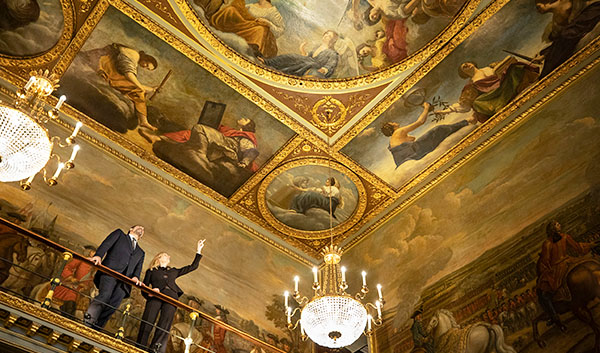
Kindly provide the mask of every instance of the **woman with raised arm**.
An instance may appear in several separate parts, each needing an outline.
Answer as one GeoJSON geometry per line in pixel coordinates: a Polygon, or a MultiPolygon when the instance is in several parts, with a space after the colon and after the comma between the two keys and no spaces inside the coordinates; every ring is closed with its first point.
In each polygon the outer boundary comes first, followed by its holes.
{"type": "MultiPolygon", "coordinates": [[[[153,326],[160,312],[160,317],[157,324],[157,329],[154,334],[152,341],[148,349],[151,352],[165,353],[167,342],[176,307],[142,291],[142,295],[147,299],[137,339],[138,346],[145,349],[153,326]]],[[[201,253],[205,240],[199,240],[197,244],[197,252],[192,264],[179,268],[174,268],[167,266],[170,262],[170,257],[166,252],[162,252],[156,255],[152,261],[149,268],[146,272],[143,282],[145,286],[150,288],[156,292],[162,293],[176,300],[184,293],[174,281],[179,277],[197,269],[202,256],[201,253]]]]}

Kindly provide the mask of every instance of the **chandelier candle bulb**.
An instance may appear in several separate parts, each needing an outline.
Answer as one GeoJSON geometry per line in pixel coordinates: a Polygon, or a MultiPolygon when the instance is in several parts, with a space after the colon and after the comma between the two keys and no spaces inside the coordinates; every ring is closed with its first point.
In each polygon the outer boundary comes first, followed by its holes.
{"type": "Polygon", "coordinates": [[[64,163],[60,163],[59,162],[58,167],[55,173],[52,177],[51,179],[52,179],[56,180],[60,174],[65,165],[64,163]]]}
{"type": "Polygon", "coordinates": [[[377,287],[379,299],[381,302],[383,297],[382,294],[382,286],[381,284],[377,284],[377,287]]]}
{"type": "Polygon", "coordinates": [[[367,315],[367,330],[368,332],[372,330],[372,326],[371,321],[372,323],[372,317],[371,315],[367,315]]]}
{"type": "Polygon", "coordinates": [[[366,277],[367,274],[366,271],[362,271],[362,283],[363,287],[366,287],[367,286],[366,277]]]}
{"type": "Polygon", "coordinates": [[[344,266],[342,266],[341,269],[342,282],[346,282],[346,267],[344,266]]]}
{"type": "Polygon", "coordinates": [[[70,137],[73,138],[75,138],[78,133],[83,125],[81,122],[77,122],[77,125],[76,123],[75,128],[72,133],[70,137]]]}
{"type": "Polygon", "coordinates": [[[65,101],[66,101],[66,97],[65,95],[61,95],[59,99],[59,100],[54,108],[54,109],[59,110],[62,106],[65,101]]]}
{"type": "Polygon", "coordinates": [[[79,145],[75,145],[73,148],[72,154],[71,155],[69,161],[70,162],[72,163],[76,157],[77,154],[80,149],[80,147],[79,145]]]}
{"type": "Polygon", "coordinates": [[[289,306],[288,303],[289,292],[287,291],[284,292],[285,304],[285,305],[286,310],[289,306]]]}
{"type": "Polygon", "coordinates": [[[291,307],[287,307],[287,323],[290,324],[291,324],[291,311],[292,313],[291,307]]]}
{"type": "Polygon", "coordinates": [[[313,270],[314,282],[314,283],[318,283],[318,269],[317,267],[313,267],[312,272],[313,270]]]}
{"type": "Polygon", "coordinates": [[[296,294],[299,290],[299,276],[295,276],[294,279],[294,290],[296,294]]]}
{"type": "Polygon", "coordinates": [[[29,80],[26,85],[25,84],[24,90],[28,90],[32,86],[35,81],[35,77],[33,76],[31,76],[29,80]]]}
{"type": "Polygon", "coordinates": [[[382,316],[381,311],[381,303],[378,299],[378,301],[376,301],[376,305],[378,316],[378,317],[380,320],[382,316]]]}

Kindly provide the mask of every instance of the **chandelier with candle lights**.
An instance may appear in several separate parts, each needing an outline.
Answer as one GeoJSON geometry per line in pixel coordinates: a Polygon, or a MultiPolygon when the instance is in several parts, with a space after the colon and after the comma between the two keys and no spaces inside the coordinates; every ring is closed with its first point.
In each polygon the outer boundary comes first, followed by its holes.
{"type": "Polygon", "coordinates": [[[362,286],[359,292],[353,296],[347,293],[346,268],[340,265],[342,250],[338,247],[332,245],[324,248],[323,252],[325,265],[321,272],[321,280],[319,280],[319,272],[317,268],[313,267],[313,285],[314,295],[312,299],[299,295],[299,276],[294,276],[294,291],[292,296],[299,305],[293,309],[289,304],[289,291],[284,292],[285,306],[288,328],[294,330],[299,324],[303,340],[307,336],[316,343],[322,346],[333,348],[345,347],[355,342],[363,332],[370,337],[373,325],[379,326],[383,323],[381,313],[384,302],[381,285],[377,283],[378,299],[375,304],[362,302],[369,291],[366,280],[366,272],[362,271],[362,286]],[[301,317],[293,324],[293,319],[298,311],[301,317]]]}
{"type": "Polygon", "coordinates": [[[23,89],[18,90],[16,100],[10,105],[0,101],[0,182],[8,182],[21,181],[20,185],[23,190],[30,190],[34,176],[42,170],[44,180],[48,185],[53,186],[57,184],[57,180],[62,170],[74,168],[74,160],[80,148],[74,144],[76,136],[82,126],[81,122],[77,123],[71,135],[62,142],[60,137],[51,137],[45,125],[50,120],[57,119],[59,110],[67,98],[63,95],[52,109],[46,111],[44,107],[44,98],[50,95],[58,86],[58,81],[55,76],[47,71],[33,71],[29,80],[23,89]],[[59,155],[55,153],[55,147],[65,148],[73,145],[70,157],[64,164],[59,155]],[[56,168],[50,177],[46,170],[51,159],[56,159],[56,168]]]}

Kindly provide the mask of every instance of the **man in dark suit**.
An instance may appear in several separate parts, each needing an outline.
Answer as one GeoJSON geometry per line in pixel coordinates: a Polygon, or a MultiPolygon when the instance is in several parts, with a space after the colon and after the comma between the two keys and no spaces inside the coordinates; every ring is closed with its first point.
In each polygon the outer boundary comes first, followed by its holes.
{"type": "MultiPolygon", "coordinates": [[[[137,225],[130,228],[128,235],[119,229],[112,232],[101,244],[94,255],[90,260],[97,265],[101,263],[105,266],[130,278],[138,285],[141,283],[139,279],[145,255],[144,251],[139,247],[138,243],[144,234],[144,226],[137,225]]],[[[85,316],[85,324],[89,327],[99,330],[103,328],[110,317],[119,306],[123,298],[129,297],[131,290],[131,285],[117,280],[117,279],[98,270],[94,278],[94,284],[98,287],[99,293],[91,303],[85,316]]]]}

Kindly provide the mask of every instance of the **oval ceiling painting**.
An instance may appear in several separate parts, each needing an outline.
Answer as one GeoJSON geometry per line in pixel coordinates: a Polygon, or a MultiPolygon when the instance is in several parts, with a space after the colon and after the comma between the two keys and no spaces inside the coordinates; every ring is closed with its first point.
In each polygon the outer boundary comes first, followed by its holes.
{"type": "Polygon", "coordinates": [[[265,180],[261,195],[263,212],[268,220],[274,218],[279,222],[293,229],[308,232],[303,237],[312,238],[319,238],[318,233],[308,237],[309,232],[325,231],[323,237],[329,236],[330,223],[335,228],[353,218],[360,217],[359,194],[364,191],[360,180],[344,167],[332,162],[330,168],[327,161],[313,160],[306,165],[306,161],[297,161],[284,166],[270,174],[265,180]]]}
{"type": "Polygon", "coordinates": [[[0,0],[0,54],[15,56],[27,56],[40,54],[54,47],[60,38],[63,31],[64,19],[60,0],[22,0],[16,1],[0,0]]]}
{"type": "Polygon", "coordinates": [[[451,21],[468,0],[246,0],[189,0],[199,17],[219,38],[236,51],[257,64],[288,75],[320,79],[347,78],[380,70],[403,60],[423,47],[438,35],[451,21]]]}

